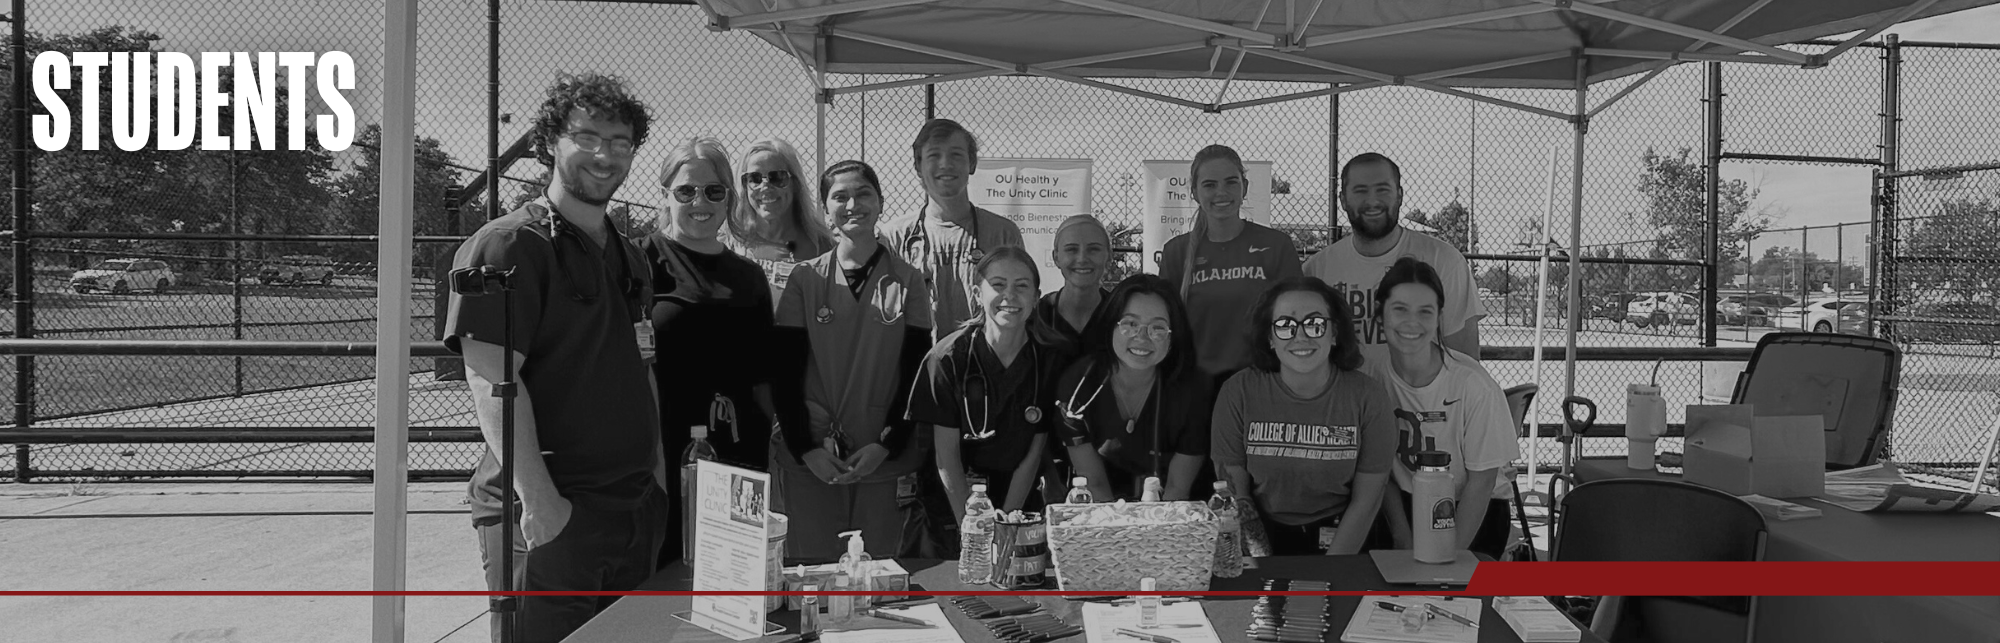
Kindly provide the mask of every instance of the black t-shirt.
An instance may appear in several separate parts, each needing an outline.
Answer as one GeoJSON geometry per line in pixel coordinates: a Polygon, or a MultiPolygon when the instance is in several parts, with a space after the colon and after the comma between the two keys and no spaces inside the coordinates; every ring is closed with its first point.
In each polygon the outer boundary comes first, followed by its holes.
{"type": "Polygon", "coordinates": [[[1093,445],[1105,462],[1113,489],[1123,489],[1131,479],[1154,475],[1165,479],[1168,465],[1174,454],[1208,456],[1210,443],[1209,428],[1214,389],[1196,368],[1184,368],[1181,376],[1168,382],[1157,379],[1137,418],[1124,418],[1110,382],[1112,364],[1103,364],[1099,356],[1091,355],[1080,359],[1066,370],[1057,387],[1061,409],[1059,434],[1065,446],[1093,445]]]}
{"type": "Polygon", "coordinates": [[[728,250],[715,254],[699,253],[661,235],[649,235],[639,242],[656,291],[650,306],[650,318],[657,335],[658,354],[672,357],[653,364],[664,415],[662,423],[665,457],[676,459],[689,440],[689,426],[710,425],[709,441],[716,446],[723,461],[761,471],[767,465],[760,456],[767,451],[769,423],[751,397],[751,388],[767,379],[774,307],[762,267],[728,250]],[[732,400],[738,422],[736,426],[710,422],[711,405],[718,393],[732,400]]]}
{"type": "Polygon", "coordinates": [[[968,467],[991,472],[1010,472],[1029,456],[1034,435],[1050,432],[1058,417],[1052,398],[1056,379],[1070,358],[1069,346],[1059,343],[1045,343],[1032,335],[1011,364],[1003,367],[983,336],[982,326],[957,329],[935,345],[925,358],[910,396],[908,419],[935,427],[959,430],[961,439],[961,458],[968,467]]]}
{"type": "MultiPolygon", "coordinates": [[[[1068,341],[1072,347],[1080,349],[1084,346],[1083,328],[1072,327],[1059,311],[1059,300],[1062,290],[1058,289],[1040,297],[1033,313],[1034,322],[1068,341]]],[[[1092,319],[1101,314],[1110,302],[1110,290],[1100,288],[1100,300],[1091,315],[1092,319]]]]}
{"type": "MultiPolygon", "coordinates": [[[[504,325],[512,318],[512,348],[525,357],[517,376],[533,405],[536,434],[555,488],[565,499],[584,507],[614,511],[635,507],[650,484],[660,451],[656,409],[637,341],[637,324],[642,323],[651,294],[639,253],[612,226],[604,248],[557,216],[544,198],[482,226],[456,253],[453,268],[487,265],[514,269],[511,293],[469,297],[450,295],[445,344],[461,354],[463,337],[505,346],[504,325]]],[[[499,463],[489,447],[475,470],[471,485],[474,524],[497,524],[501,518],[499,463]]]]}

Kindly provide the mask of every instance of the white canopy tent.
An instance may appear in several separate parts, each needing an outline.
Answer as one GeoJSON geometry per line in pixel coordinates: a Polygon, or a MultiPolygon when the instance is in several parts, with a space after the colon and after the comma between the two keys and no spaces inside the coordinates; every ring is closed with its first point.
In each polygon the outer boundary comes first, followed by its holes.
{"type": "MultiPolygon", "coordinates": [[[[1993,3],[2000,0],[1387,0],[1336,2],[1312,0],[698,0],[716,30],[748,30],[806,64],[820,89],[822,149],[826,102],[841,94],[1003,75],[1044,77],[1214,112],[1393,85],[1408,86],[1561,119],[1574,125],[1569,248],[1579,246],[1583,151],[1590,119],[1671,65],[1694,60],[1818,67],[1894,24],[1993,3]],[[1164,95],[1102,81],[1108,78],[1212,78],[1218,90],[1206,100],[1164,95]],[[1463,88],[1532,88],[1573,90],[1574,109],[1556,111],[1469,92],[1463,88]],[[1311,83],[1322,87],[1287,95],[1229,102],[1229,84],[1236,79],[1311,83]],[[824,81],[826,74],[925,74],[925,78],[836,88],[824,81]],[[1828,52],[1807,55],[1777,45],[1858,31],[1828,52]],[[1593,82],[1645,75],[1592,107],[1586,99],[1593,82]]],[[[378,295],[383,321],[378,326],[375,582],[378,591],[404,590],[406,449],[408,261],[411,238],[411,187],[395,169],[413,167],[415,0],[386,0],[381,251],[384,269],[378,295]]],[[[393,643],[402,641],[403,600],[387,595],[375,601],[373,640],[393,643]]],[[[1571,280],[1564,396],[1574,391],[1578,281],[1571,280]]],[[[1568,254],[1573,275],[1580,256],[1568,254]]]]}

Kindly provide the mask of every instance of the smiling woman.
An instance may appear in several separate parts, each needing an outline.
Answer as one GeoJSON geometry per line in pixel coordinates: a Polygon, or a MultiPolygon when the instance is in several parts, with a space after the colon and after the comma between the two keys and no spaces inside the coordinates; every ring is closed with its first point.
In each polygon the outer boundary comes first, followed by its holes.
{"type": "MultiPolygon", "coordinates": [[[[723,462],[756,470],[766,468],[773,406],[763,354],[770,342],[774,305],[761,268],[728,248],[716,238],[736,197],[726,177],[732,176],[726,151],[712,138],[686,140],[670,153],[660,172],[662,208],[667,218],[662,230],[641,240],[640,245],[650,269],[656,295],[648,304],[661,358],[653,364],[662,410],[661,432],[664,457],[674,462],[689,443],[692,426],[709,426],[707,439],[723,462]]],[[[670,530],[660,557],[662,567],[683,556],[682,530],[670,530]]],[[[679,476],[668,476],[670,496],[679,502],[679,476]]]]}

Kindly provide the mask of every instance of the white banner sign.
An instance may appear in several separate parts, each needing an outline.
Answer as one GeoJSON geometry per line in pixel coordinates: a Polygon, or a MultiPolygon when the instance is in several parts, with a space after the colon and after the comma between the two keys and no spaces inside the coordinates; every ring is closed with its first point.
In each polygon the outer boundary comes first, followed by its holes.
{"type": "Polygon", "coordinates": [[[1040,268],[1042,290],[1046,292],[1062,286],[1062,278],[1052,259],[1055,229],[1065,219],[1074,215],[1091,213],[1091,161],[1086,159],[1039,159],[981,158],[978,171],[969,181],[970,199],[974,204],[1015,221],[1021,230],[1026,250],[1040,268]]]}
{"type": "MultiPolygon", "coordinates": [[[[696,463],[696,554],[694,564],[693,590],[697,592],[718,591],[764,591],[768,573],[766,551],[770,475],[704,460],[696,463]]],[[[700,595],[693,597],[693,623],[734,640],[746,640],[765,635],[765,598],[761,596],[721,596],[700,595]]]]}
{"type": "MultiPolygon", "coordinates": [[[[1174,161],[1143,161],[1144,205],[1142,213],[1144,264],[1148,272],[1159,275],[1158,255],[1168,240],[1188,230],[1197,211],[1191,188],[1188,184],[1190,160],[1174,161]]],[[[1273,183],[1273,163],[1266,161],[1246,161],[1246,192],[1241,210],[1244,219],[1269,226],[1271,218],[1271,191],[1273,183]]]]}

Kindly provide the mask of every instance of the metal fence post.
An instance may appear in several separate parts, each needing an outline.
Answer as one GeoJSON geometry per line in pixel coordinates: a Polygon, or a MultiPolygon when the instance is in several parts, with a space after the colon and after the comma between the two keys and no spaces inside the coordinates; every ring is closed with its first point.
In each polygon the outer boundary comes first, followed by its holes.
{"type": "MultiPolygon", "coordinates": [[[[15,338],[25,339],[33,337],[33,269],[30,219],[29,184],[31,175],[27,147],[29,120],[27,112],[27,65],[25,53],[24,0],[12,0],[9,18],[12,79],[12,181],[15,338]]],[[[34,374],[34,356],[20,356],[15,358],[16,382],[14,417],[17,429],[28,429],[33,422],[34,374]]],[[[31,480],[30,445],[16,444],[14,481],[25,484],[31,480]]]]}
{"type": "MultiPolygon", "coordinates": [[[[231,263],[232,319],[233,339],[244,340],[244,323],[243,262],[242,241],[231,241],[231,263]]],[[[239,201],[238,164],[235,150],[231,149],[228,153],[230,191],[231,235],[242,235],[242,216],[239,201]]],[[[234,357],[234,394],[239,397],[245,393],[243,357],[234,357]]]]}
{"type": "Polygon", "coordinates": [[[1704,200],[1706,265],[1703,272],[1702,295],[1706,300],[1701,307],[1703,318],[1702,345],[1712,347],[1718,345],[1716,332],[1718,293],[1718,268],[1721,261],[1719,223],[1719,191],[1721,183],[1719,172],[1723,145],[1722,130],[1722,68],[1720,62],[1706,63],[1707,81],[1706,139],[1707,164],[1705,176],[1706,187],[1704,200]]]}

